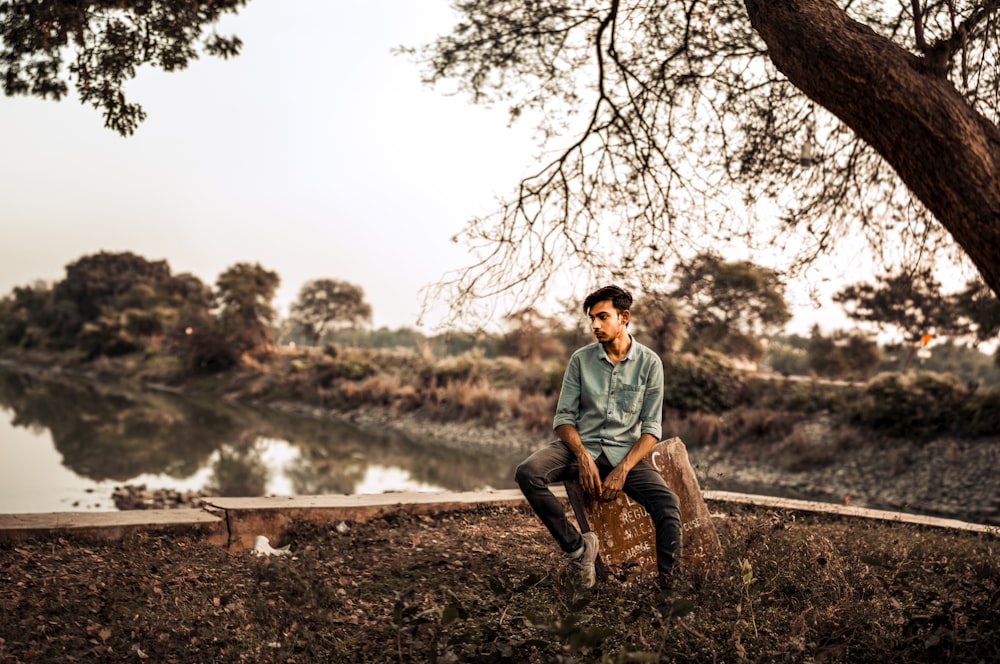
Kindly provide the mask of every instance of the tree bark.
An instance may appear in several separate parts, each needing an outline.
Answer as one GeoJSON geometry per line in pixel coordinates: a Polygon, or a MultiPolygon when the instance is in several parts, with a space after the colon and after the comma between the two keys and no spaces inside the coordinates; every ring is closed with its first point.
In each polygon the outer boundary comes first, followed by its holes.
{"type": "Polygon", "coordinates": [[[829,110],[872,147],[891,165],[908,188],[937,218],[969,256],[992,291],[1000,297],[1000,129],[972,109],[946,77],[941,64],[912,54],[852,18],[832,0],[744,0],[752,25],[766,43],[771,60],[789,81],[815,102],[829,110]]]}

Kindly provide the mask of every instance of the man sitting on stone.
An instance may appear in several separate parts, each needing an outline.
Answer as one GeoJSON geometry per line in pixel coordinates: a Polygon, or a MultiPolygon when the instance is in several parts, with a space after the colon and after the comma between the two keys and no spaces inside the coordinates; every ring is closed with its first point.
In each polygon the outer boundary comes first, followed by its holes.
{"type": "Polygon", "coordinates": [[[587,296],[582,307],[590,319],[596,342],[576,350],[566,368],[554,420],[557,440],[529,456],[516,470],[516,481],[534,511],[579,572],[584,586],[591,588],[595,582],[595,563],[600,542],[594,532],[581,533],[569,520],[560,500],[554,496],[548,485],[577,476],[582,490],[589,496],[611,502],[623,493],[644,507],[651,517],[655,531],[659,585],[668,592],[681,555],[681,523],[678,497],[645,458],[662,436],[663,370],[659,355],[636,341],[627,331],[633,296],[618,286],[605,286],[587,296]]]}

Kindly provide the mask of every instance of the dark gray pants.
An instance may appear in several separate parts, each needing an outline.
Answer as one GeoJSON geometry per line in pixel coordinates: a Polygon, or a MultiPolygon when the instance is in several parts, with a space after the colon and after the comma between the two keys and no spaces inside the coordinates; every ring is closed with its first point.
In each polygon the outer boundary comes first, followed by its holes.
{"type": "MultiPolygon", "coordinates": [[[[535,452],[517,467],[515,478],[521,490],[536,514],[564,552],[571,553],[582,547],[582,537],[576,527],[569,521],[562,503],[549,488],[550,484],[578,478],[578,468],[575,456],[563,442],[555,441],[548,446],[535,452]]],[[[669,584],[672,571],[681,559],[681,524],[679,502],[675,493],[669,489],[659,472],[643,459],[627,474],[623,488],[625,494],[644,507],[651,517],[655,533],[659,579],[661,584],[669,584]]],[[[614,467],[603,453],[596,461],[602,481],[614,467]]]]}

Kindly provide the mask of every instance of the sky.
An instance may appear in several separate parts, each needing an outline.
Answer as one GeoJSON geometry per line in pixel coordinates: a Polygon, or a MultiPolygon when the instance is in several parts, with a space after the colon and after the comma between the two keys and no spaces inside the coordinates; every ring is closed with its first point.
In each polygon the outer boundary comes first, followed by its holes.
{"type": "Polygon", "coordinates": [[[220,34],[238,34],[245,44],[240,55],[227,61],[204,55],[185,70],[168,74],[145,66],[125,89],[131,101],[141,103],[149,117],[127,139],[104,127],[101,113],[70,96],[59,102],[22,97],[0,97],[0,216],[4,229],[0,250],[0,294],[37,280],[61,280],[68,262],[101,251],[131,251],[151,260],[166,259],[174,273],[191,272],[210,285],[228,267],[238,262],[257,262],[281,276],[276,302],[282,315],[307,279],[335,278],[361,285],[372,307],[374,326],[398,327],[417,323],[419,289],[469,261],[464,248],[450,241],[472,216],[488,214],[526,171],[536,150],[528,126],[508,129],[505,111],[474,106],[464,97],[445,94],[422,83],[417,64],[390,51],[400,45],[418,46],[447,31],[454,19],[446,1],[375,0],[357,3],[308,0],[254,0],[219,26],[220,34]]]}
{"type": "MultiPolygon", "coordinates": [[[[59,102],[22,97],[0,97],[0,295],[37,280],[59,281],[68,262],[101,251],[131,251],[151,260],[166,260],[174,273],[191,272],[210,285],[226,268],[238,262],[255,262],[278,273],[282,281],[275,303],[283,316],[305,282],[317,278],[341,279],[361,286],[373,310],[374,327],[416,326],[420,309],[419,290],[470,261],[465,248],[451,241],[471,217],[487,215],[532,167],[537,149],[530,124],[509,126],[505,109],[474,106],[463,95],[450,95],[422,84],[418,65],[391,50],[399,45],[418,46],[448,32],[455,20],[446,0],[370,0],[350,3],[315,0],[251,0],[236,16],[228,16],[219,26],[220,34],[237,34],[244,41],[241,55],[227,61],[205,55],[180,72],[167,73],[145,66],[125,89],[131,101],[141,103],[149,117],[126,139],[104,127],[101,113],[70,96],[59,102]]],[[[799,332],[818,312],[799,310],[799,332]]]]}

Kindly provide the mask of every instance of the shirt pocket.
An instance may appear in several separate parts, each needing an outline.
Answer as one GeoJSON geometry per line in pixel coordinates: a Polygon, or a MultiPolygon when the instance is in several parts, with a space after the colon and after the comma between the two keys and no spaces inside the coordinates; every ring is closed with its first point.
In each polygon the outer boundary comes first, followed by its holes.
{"type": "Polygon", "coordinates": [[[620,385],[616,391],[615,400],[616,409],[627,417],[637,415],[641,409],[644,392],[644,386],[638,385],[620,385]]]}

